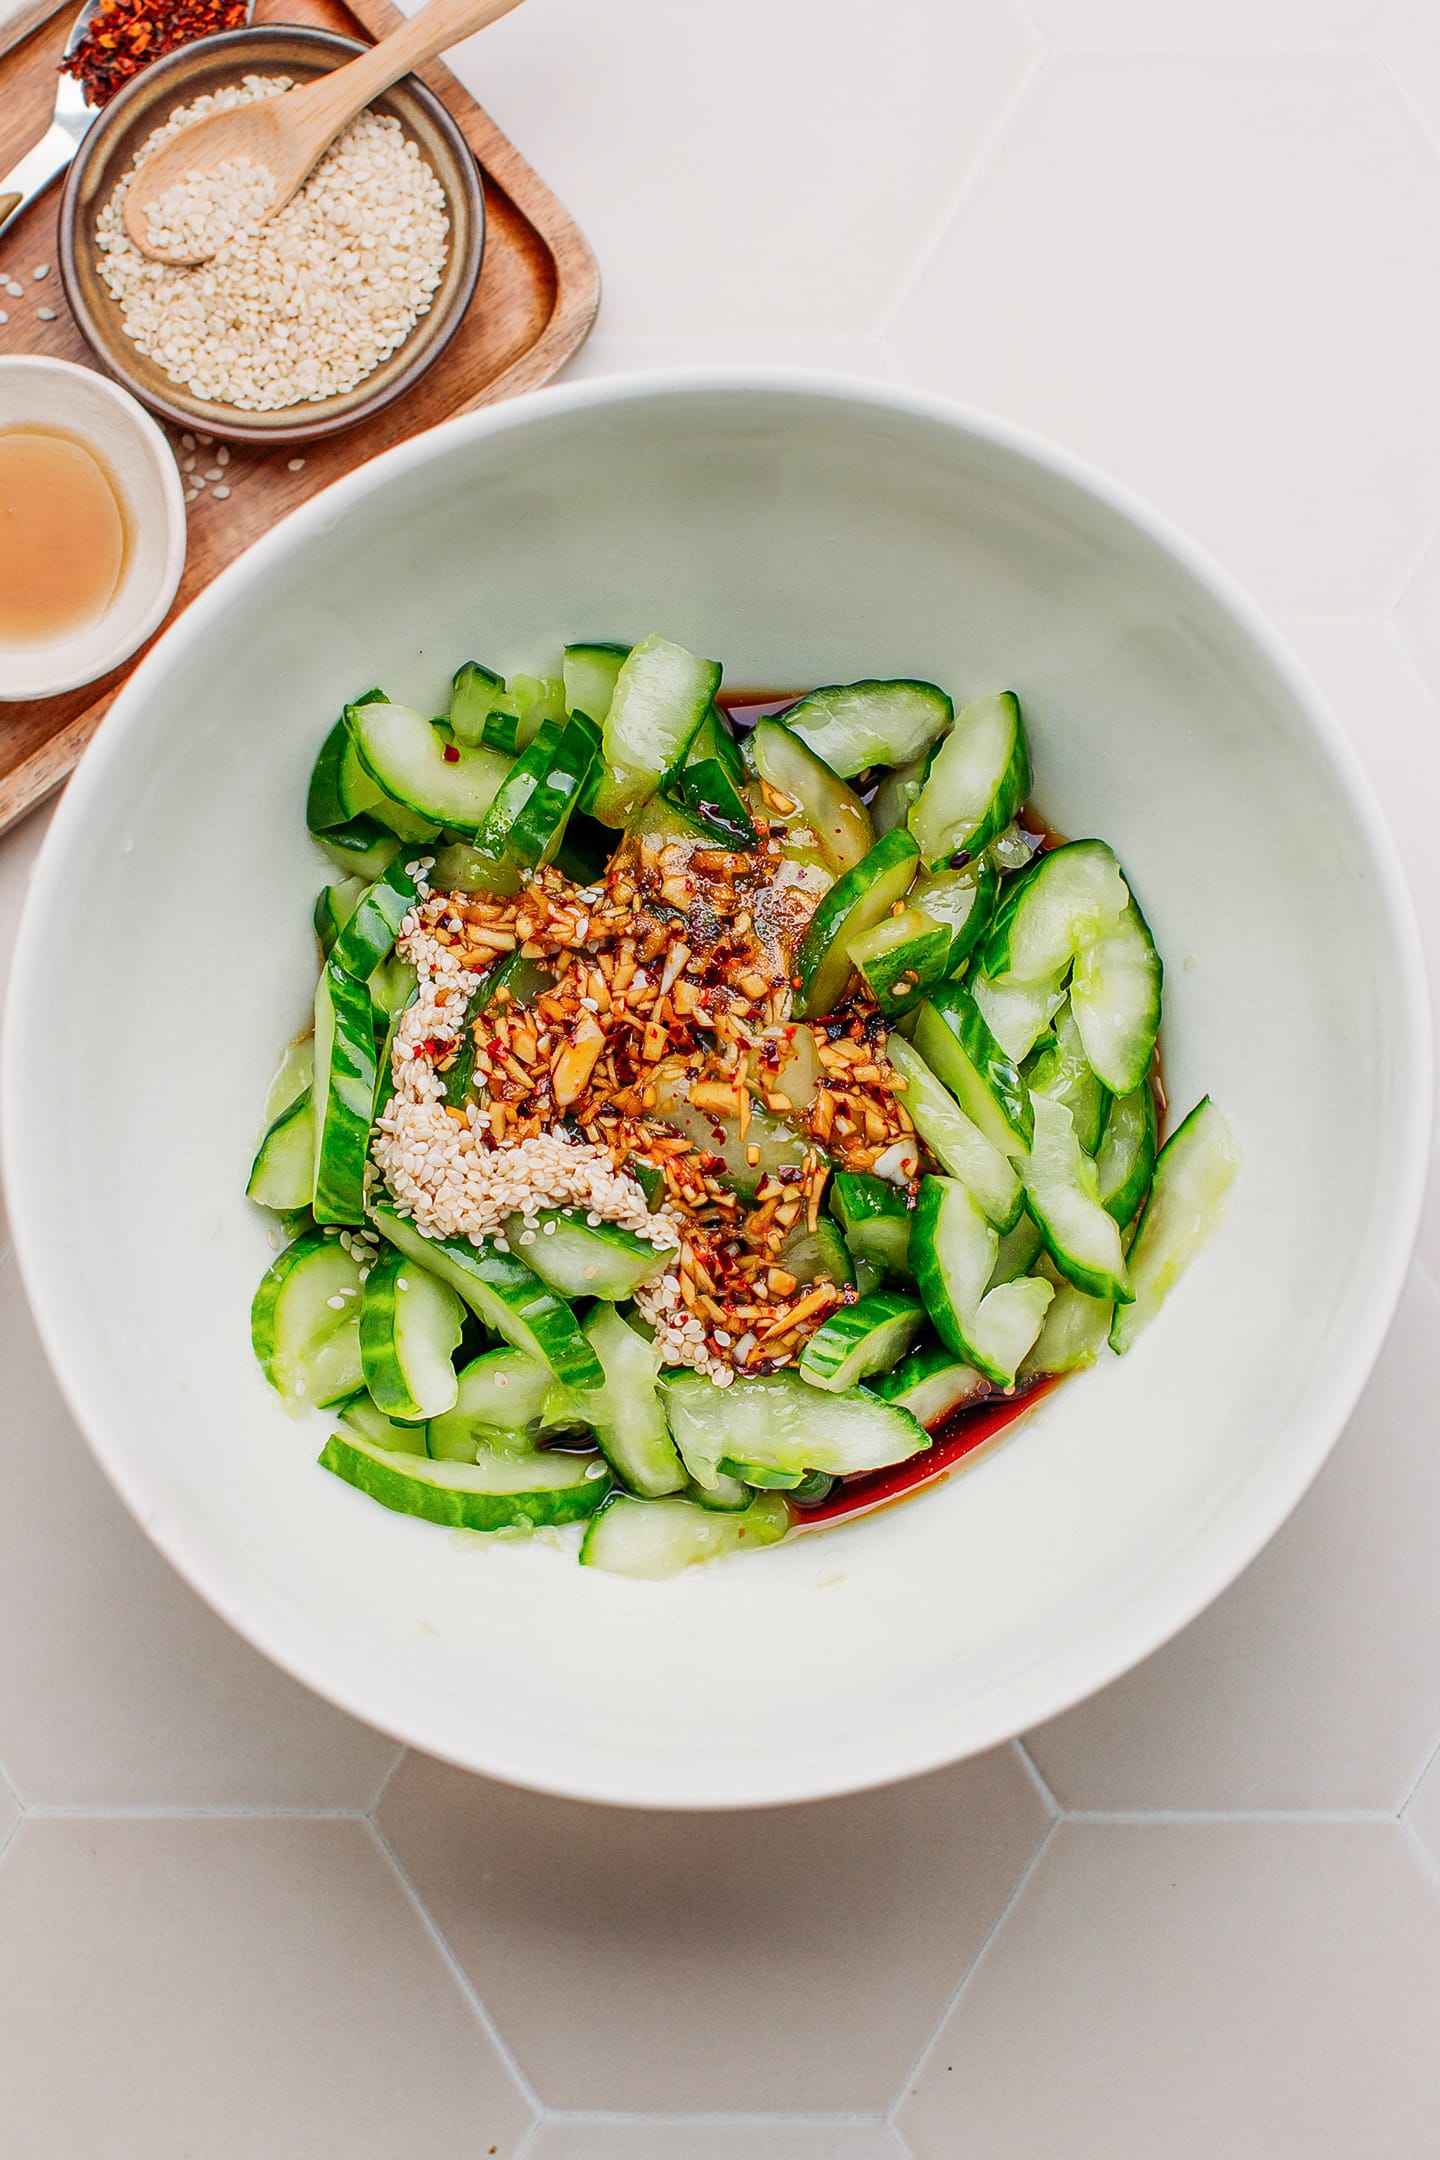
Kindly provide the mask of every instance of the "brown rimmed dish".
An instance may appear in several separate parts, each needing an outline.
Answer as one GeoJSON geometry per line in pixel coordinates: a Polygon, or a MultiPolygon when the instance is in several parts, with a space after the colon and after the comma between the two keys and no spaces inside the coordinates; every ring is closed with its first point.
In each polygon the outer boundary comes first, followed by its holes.
{"type": "Polygon", "coordinates": [[[60,271],[70,309],[101,364],[154,411],[181,427],[257,446],[296,444],[339,433],[389,405],[414,384],[454,337],[476,288],[484,242],[485,213],[476,161],[456,121],[414,75],[405,77],[375,102],[375,109],[396,118],[434,171],[444,192],[451,226],[446,267],[431,306],[400,347],[353,389],[316,402],[257,414],[192,395],[130,341],[119,309],[102,281],[94,235],[99,213],[145,141],[177,106],[251,74],[282,74],[303,82],[343,64],[365,48],[347,37],[302,26],[259,25],[196,42],[154,63],[112,101],[82,143],[67,178],[58,221],[60,271]]]}

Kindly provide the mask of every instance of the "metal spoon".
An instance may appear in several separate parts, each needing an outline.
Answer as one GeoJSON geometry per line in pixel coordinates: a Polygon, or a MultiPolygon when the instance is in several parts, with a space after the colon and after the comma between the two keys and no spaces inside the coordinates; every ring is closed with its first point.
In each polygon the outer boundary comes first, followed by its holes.
{"type": "MultiPolygon", "coordinates": [[[[81,141],[102,110],[87,103],[80,81],[68,74],[59,74],[53,115],[50,127],[39,143],[6,174],[0,177],[0,230],[57,175],[69,165],[81,141]]],[[[99,14],[102,0],[87,0],[70,31],[64,50],[65,57],[70,57],[99,14]]],[[[254,0],[247,0],[245,20],[248,24],[253,14],[254,0]]]]}

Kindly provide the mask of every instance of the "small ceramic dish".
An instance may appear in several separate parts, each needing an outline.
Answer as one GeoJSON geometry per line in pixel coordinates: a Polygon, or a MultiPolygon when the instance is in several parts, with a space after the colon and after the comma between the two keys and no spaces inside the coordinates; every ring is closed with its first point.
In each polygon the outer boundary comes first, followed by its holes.
{"type": "Polygon", "coordinates": [[[83,366],[42,356],[0,357],[0,434],[29,429],[69,437],[89,449],[105,471],[121,509],[126,538],[121,573],[113,595],[98,619],[40,644],[0,646],[0,703],[45,698],[101,678],[136,651],[160,625],[174,599],[186,557],[186,517],[182,486],[172,453],[160,429],[127,392],[83,366]]]}
{"type": "Polygon", "coordinates": [[[150,134],[179,106],[252,74],[306,81],[342,65],[366,48],[352,39],[306,27],[266,24],[202,39],[151,64],[107,106],[84,140],[70,168],[58,220],[60,269],[68,301],[77,323],[103,365],[151,408],[178,426],[259,447],[299,443],[338,433],[392,403],[422,375],[456,334],[475,289],[483,250],[485,216],[478,167],[458,125],[436,97],[410,74],[374,102],[374,110],[398,119],[442,185],[450,222],[449,246],[442,280],[429,309],[401,345],[355,388],[315,402],[266,412],[250,412],[196,396],[137,348],[126,334],[119,306],[101,279],[95,235],[99,214],[150,134]]]}

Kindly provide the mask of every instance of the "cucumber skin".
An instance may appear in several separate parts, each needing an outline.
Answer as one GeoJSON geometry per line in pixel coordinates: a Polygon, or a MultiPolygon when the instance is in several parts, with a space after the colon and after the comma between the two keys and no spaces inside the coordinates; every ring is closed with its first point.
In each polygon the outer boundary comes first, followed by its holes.
{"type": "Polygon", "coordinates": [[[1151,1187],[1158,1155],[1158,1113],[1153,1089],[1148,1078],[1128,1097],[1111,1098],[1106,1124],[1100,1136],[1096,1156],[1098,1168],[1104,1165],[1106,1144],[1110,1136],[1110,1127],[1118,1112],[1133,1099],[1140,1099],[1143,1126],[1141,1142],[1127,1175],[1107,1198],[1102,1191],[1102,1203],[1123,1231],[1134,1220],[1151,1187]]]}
{"type": "Polygon", "coordinates": [[[584,1519],[599,1510],[609,1488],[605,1478],[588,1479],[571,1487],[551,1488],[528,1494],[485,1494],[406,1477],[403,1456],[394,1465],[379,1462],[338,1433],[331,1436],[318,1459],[319,1465],[388,1509],[446,1527],[492,1532],[526,1522],[536,1527],[584,1519]]]}
{"type": "Polygon", "coordinates": [[[1228,1121],[1205,1095],[1169,1137],[1158,1155],[1150,1192],[1138,1222],[1128,1257],[1136,1295],[1131,1305],[1115,1308],[1109,1339],[1111,1349],[1122,1356],[1158,1312],[1220,1220],[1240,1163],[1238,1146],[1228,1121]],[[1153,1226],[1178,1163],[1182,1168],[1191,1148],[1213,1123],[1215,1141],[1223,1153],[1219,1190],[1210,1196],[1210,1212],[1190,1247],[1159,1282],[1152,1285],[1145,1272],[1148,1259],[1146,1222],[1153,1226]]]}
{"type": "MultiPolygon", "coordinates": [[[[937,684],[914,678],[862,679],[852,683],[819,686],[776,717],[843,780],[875,763],[894,766],[911,762],[944,736],[954,721],[954,702],[937,684]],[[889,746],[877,737],[873,751],[857,758],[841,752],[841,763],[826,755],[823,745],[829,719],[822,717],[814,727],[815,741],[804,732],[813,714],[828,716],[836,701],[878,692],[892,695],[897,690],[920,691],[936,722],[916,730],[913,742],[889,746]]],[[[834,754],[840,729],[833,729],[831,749],[834,754]]]]}
{"type": "MultiPolygon", "coordinates": [[[[938,847],[926,858],[925,867],[932,872],[943,868],[957,852],[978,855],[1015,819],[1030,793],[1033,776],[1023,715],[1016,694],[1008,691],[995,694],[1009,702],[1014,712],[1015,739],[1010,758],[984,813],[971,832],[962,837],[952,834],[946,847],[938,847]]],[[[925,821],[921,805],[934,768],[951,736],[947,734],[936,743],[929,757],[920,793],[908,816],[912,832],[918,815],[925,821]]],[[[954,724],[958,729],[971,707],[964,708],[954,724]]]]}
{"type": "Polygon", "coordinates": [[[791,1527],[790,1510],[778,1493],[759,1494],[743,1512],[707,1510],[677,1496],[656,1500],[639,1500],[627,1495],[615,1495],[591,1520],[581,1547],[580,1564],[637,1580],[668,1580],[688,1566],[782,1541],[791,1527]],[[666,1520],[691,1536],[691,1549],[665,1565],[616,1567],[605,1553],[617,1534],[633,1523],[642,1534],[653,1528],[662,1534],[666,1520]],[[646,1517],[637,1518],[635,1510],[647,1510],[646,1517]]]}
{"type": "Polygon", "coordinates": [[[353,1305],[355,1334],[353,1368],[349,1385],[338,1385],[334,1393],[324,1398],[298,1397],[282,1383],[281,1354],[276,1338],[276,1323],[280,1302],[292,1274],[317,1253],[335,1250],[338,1242],[317,1229],[301,1235],[275,1258],[257,1286],[251,1306],[251,1346],[267,1381],[288,1404],[303,1408],[328,1406],[354,1394],[364,1385],[358,1334],[359,1268],[354,1265],[354,1286],[358,1293],[353,1305]]]}
{"type": "Polygon", "coordinates": [[[327,1070],[323,1075],[317,1071],[314,1093],[315,1141],[315,1179],[312,1205],[317,1223],[356,1226],[364,1221],[364,1177],[378,1076],[372,1001],[366,986],[327,961],[321,977],[333,1013],[333,1032],[327,1070]]]}
{"type": "Polygon", "coordinates": [[[919,853],[909,833],[898,828],[881,838],[859,864],[839,879],[822,898],[807,927],[796,956],[796,969],[803,985],[794,1005],[797,1017],[824,1017],[811,1004],[812,989],[832,946],[839,938],[849,918],[882,877],[898,879],[908,865],[912,878],[919,865],[919,853]]]}
{"type": "Polygon", "coordinates": [[[415,882],[399,856],[361,897],[338,933],[330,957],[338,969],[365,982],[393,949],[402,922],[419,897],[415,882]]]}
{"type": "Polygon", "coordinates": [[[926,1321],[926,1310],[918,1298],[891,1291],[879,1291],[833,1313],[808,1340],[797,1367],[804,1381],[826,1392],[841,1392],[907,1354],[926,1321]],[[882,1343],[864,1350],[865,1336],[883,1333],[882,1343]]]}
{"type": "MultiPolygon", "coordinates": [[[[424,1407],[412,1397],[400,1367],[396,1344],[400,1324],[399,1303],[404,1294],[401,1271],[416,1264],[391,1246],[373,1261],[363,1289],[359,1321],[360,1345],[366,1387],[376,1408],[385,1416],[397,1422],[423,1426],[432,1417],[442,1416],[454,1406],[454,1392],[448,1401],[424,1407]]],[[[438,1276],[433,1279],[449,1298],[455,1314],[452,1353],[461,1340],[461,1303],[455,1291],[438,1276]]]]}
{"type": "Polygon", "coordinates": [[[542,1359],[565,1384],[579,1389],[603,1384],[603,1368],[582,1332],[568,1303],[548,1290],[521,1262],[487,1244],[483,1249],[458,1241],[429,1240],[391,1209],[381,1205],[371,1212],[375,1227],[408,1258],[442,1276],[477,1316],[517,1348],[542,1359]],[[537,1319],[550,1343],[548,1351],[535,1323],[537,1319]]]}
{"type": "Polygon", "coordinates": [[[936,987],[922,1005],[914,1039],[917,1052],[951,1091],[973,1123],[986,1130],[944,1067],[956,1057],[971,1068],[1005,1134],[1004,1141],[991,1132],[985,1134],[1003,1153],[1017,1142],[1027,1149],[1033,1141],[1034,1116],[1028,1087],[1018,1068],[994,1038],[978,1006],[963,986],[949,982],[936,987]]]}

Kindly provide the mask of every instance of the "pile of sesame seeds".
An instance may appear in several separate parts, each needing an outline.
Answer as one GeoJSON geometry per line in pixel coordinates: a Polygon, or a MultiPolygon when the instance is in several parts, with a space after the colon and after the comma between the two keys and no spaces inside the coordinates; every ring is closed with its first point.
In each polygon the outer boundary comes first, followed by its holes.
{"type": "Polygon", "coordinates": [[[288,90],[290,79],[250,77],[181,107],[152,134],[100,213],[96,228],[102,278],[121,310],[126,335],[173,380],[201,398],[249,411],[271,411],[328,398],[355,387],[404,341],[433,302],[447,259],[449,220],[440,183],[395,119],[366,110],[346,128],[293,199],[266,221],[251,167],[230,173],[231,190],[217,194],[213,176],[195,175],[163,197],[168,231],[220,246],[209,260],[189,268],[149,259],[135,247],[124,227],[124,203],[135,168],[190,121],[288,90]]]}

